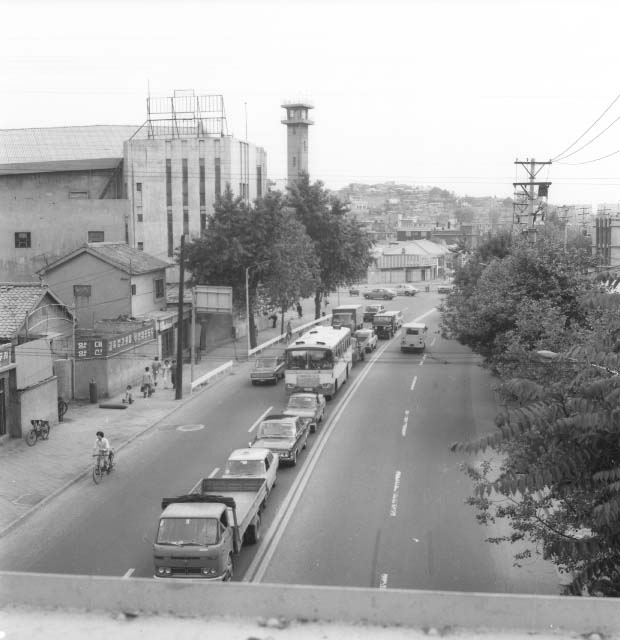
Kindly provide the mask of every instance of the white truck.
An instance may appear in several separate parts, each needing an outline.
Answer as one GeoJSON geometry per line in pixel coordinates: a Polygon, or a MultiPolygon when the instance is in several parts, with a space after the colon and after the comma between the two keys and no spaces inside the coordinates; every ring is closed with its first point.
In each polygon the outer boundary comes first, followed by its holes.
{"type": "Polygon", "coordinates": [[[230,581],[234,572],[234,556],[239,553],[244,544],[255,544],[260,538],[261,516],[267,496],[267,485],[264,478],[202,478],[187,494],[174,498],[163,498],[157,535],[153,543],[154,573],[155,578],[182,579],[189,578],[216,581],[230,581]]]}

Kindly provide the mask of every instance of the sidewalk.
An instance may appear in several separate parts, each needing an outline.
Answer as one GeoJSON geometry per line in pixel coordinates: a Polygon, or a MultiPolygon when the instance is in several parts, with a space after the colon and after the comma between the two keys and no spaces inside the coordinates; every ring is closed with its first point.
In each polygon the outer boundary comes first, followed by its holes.
{"type": "MultiPolygon", "coordinates": [[[[0,446],[0,538],[58,494],[92,470],[91,454],[96,431],[100,429],[110,436],[112,445],[117,452],[137,437],[199,394],[210,391],[211,383],[191,391],[191,365],[186,363],[183,367],[183,396],[181,400],[175,400],[175,390],[158,387],[152,397],[144,399],[139,392],[134,394],[134,402],[125,409],[107,409],[85,402],[71,402],[63,421],[51,427],[49,439],[38,442],[30,448],[23,439],[9,439],[0,446]]],[[[194,381],[232,359],[234,373],[247,368],[248,376],[251,365],[247,357],[247,337],[211,348],[202,354],[201,361],[194,365],[194,381]]],[[[315,317],[308,299],[304,305],[304,318],[297,318],[297,314],[288,313],[293,329],[307,323],[315,317]]],[[[259,331],[257,343],[262,344],[280,335],[279,325],[275,328],[267,328],[259,331]]],[[[122,393],[115,397],[100,401],[121,403],[122,393]]],[[[271,349],[283,348],[285,344],[281,343],[271,349]]]]}

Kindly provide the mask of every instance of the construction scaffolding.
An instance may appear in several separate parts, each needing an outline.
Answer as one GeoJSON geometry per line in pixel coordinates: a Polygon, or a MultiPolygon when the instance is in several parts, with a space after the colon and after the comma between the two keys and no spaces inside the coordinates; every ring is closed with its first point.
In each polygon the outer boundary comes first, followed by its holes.
{"type": "Polygon", "coordinates": [[[147,98],[147,120],[144,126],[149,139],[161,138],[218,137],[228,135],[223,95],[208,95],[196,96],[193,90],[175,90],[173,96],[167,97],[147,98]]]}

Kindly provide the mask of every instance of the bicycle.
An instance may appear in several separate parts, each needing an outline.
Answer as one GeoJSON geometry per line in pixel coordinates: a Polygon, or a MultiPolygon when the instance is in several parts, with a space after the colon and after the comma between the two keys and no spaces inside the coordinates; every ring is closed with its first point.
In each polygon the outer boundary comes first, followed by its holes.
{"type": "Polygon", "coordinates": [[[114,459],[114,452],[111,450],[106,464],[106,459],[105,452],[101,451],[92,455],[92,457],[96,458],[95,464],[92,471],[93,481],[97,484],[99,484],[102,478],[104,473],[109,474],[115,466],[114,459]]]}
{"type": "Polygon", "coordinates": [[[40,419],[32,419],[31,422],[32,428],[26,437],[26,443],[30,446],[34,446],[38,439],[44,440],[48,439],[50,431],[49,421],[40,419]]]}
{"type": "Polygon", "coordinates": [[[58,396],[58,412],[59,422],[63,422],[64,416],[67,412],[69,407],[68,403],[60,396],[58,396]]]}

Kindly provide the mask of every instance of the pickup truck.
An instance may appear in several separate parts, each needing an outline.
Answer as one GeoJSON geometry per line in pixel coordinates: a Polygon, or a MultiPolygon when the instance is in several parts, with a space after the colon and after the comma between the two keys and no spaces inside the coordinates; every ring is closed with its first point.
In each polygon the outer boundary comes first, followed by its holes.
{"type": "Polygon", "coordinates": [[[230,581],[234,572],[234,556],[240,552],[243,544],[255,544],[260,538],[261,515],[267,496],[267,486],[264,478],[202,478],[187,494],[174,498],[164,498],[157,535],[153,543],[154,565],[154,576],[158,578],[179,579],[198,579],[216,581],[230,581]]]}

